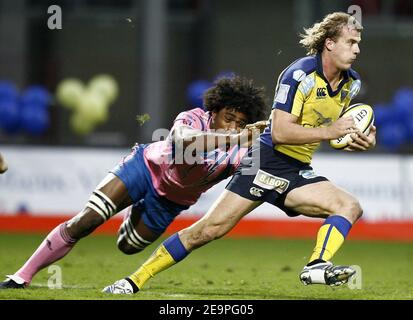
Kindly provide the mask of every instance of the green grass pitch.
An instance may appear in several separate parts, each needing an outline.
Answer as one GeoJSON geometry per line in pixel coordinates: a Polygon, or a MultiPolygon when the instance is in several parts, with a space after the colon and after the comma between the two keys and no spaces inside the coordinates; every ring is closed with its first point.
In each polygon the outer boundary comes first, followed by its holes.
{"type": "MultiPolygon", "coordinates": [[[[361,289],[351,289],[346,286],[334,288],[320,285],[304,286],[299,282],[298,275],[313,249],[314,240],[254,239],[223,238],[193,252],[187,259],[158,275],[146,284],[143,290],[134,296],[111,296],[100,292],[103,287],[131,273],[149,256],[159,243],[159,241],[137,255],[127,256],[117,250],[115,236],[91,236],[79,242],[75,248],[63,259],[56,263],[62,270],[63,289],[49,289],[47,285],[50,275],[47,269],[43,270],[34,278],[32,286],[24,290],[0,290],[0,299],[84,300],[117,299],[172,300],[201,300],[216,299],[220,300],[243,299],[253,300],[308,299],[413,299],[413,279],[411,275],[413,262],[413,244],[408,243],[353,241],[347,241],[334,259],[335,264],[359,265],[362,271],[361,289]]],[[[21,266],[43,239],[42,235],[32,235],[0,234],[0,276],[12,273],[21,266]]]]}

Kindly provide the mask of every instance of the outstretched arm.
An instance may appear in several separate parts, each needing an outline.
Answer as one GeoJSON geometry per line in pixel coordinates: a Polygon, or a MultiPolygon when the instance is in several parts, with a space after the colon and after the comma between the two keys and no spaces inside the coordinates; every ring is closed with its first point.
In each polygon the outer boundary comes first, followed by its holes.
{"type": "Polygon", "coordinates": [[[255,123],[247,125],[241,132],[225,131],[207,132],[187,126],[180,126],[173,129],[171,137],[174,141],[185,149],[191,145],[194,149],[208,152],[219,148],[223,149],[227,149],[234,145],[241,144],[242,147],[247,147],[251,146],[253,139],[253,134],[257,135],[263,131],[267,125],[267,121],[259,121],[255,123]]]}

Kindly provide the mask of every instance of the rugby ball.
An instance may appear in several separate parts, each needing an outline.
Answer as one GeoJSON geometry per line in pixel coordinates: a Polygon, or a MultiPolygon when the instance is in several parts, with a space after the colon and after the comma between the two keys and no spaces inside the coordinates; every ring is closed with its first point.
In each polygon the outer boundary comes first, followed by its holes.
{"type": "MultiPolygon", "coordinates": [[[[372,107],[366,104],[360,103],[349,106],[339,117],[353,116],[355,122],[355,126],[362,132],[368,136],[370,129],[374,122],[374,113],[372,107]]],[[[330,140],[330,144],[333,148],[338,149],[343,149],[347,147],[350,142],[352,142],[351,134],[347,134],[339,138],[330,140]]]]}

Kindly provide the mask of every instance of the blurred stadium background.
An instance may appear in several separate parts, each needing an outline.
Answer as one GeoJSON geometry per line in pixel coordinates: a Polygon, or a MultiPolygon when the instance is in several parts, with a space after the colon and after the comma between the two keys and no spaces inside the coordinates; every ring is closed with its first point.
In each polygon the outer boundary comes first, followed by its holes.
{"type": "MultiPolygon", "coordinates": [[[[362,34],[361,53],[354,67],[362,76],[362,90],[355,101],[370,104],[375,109],[378,138],[377,148],[367,154],[349,154],[335,151],[325,144],[312,164],[317,171],[356,195],[364,206],[365,214],[349,236],[353,239],[413,242],[413,87],[411,58],[413,54],[413,1],[407,0],[284,0],[280,1],[214,0],[13,0],[0,0],[0,150],[9,164],[9,170],[0,177],[0,233],[46,233],[61,220],[75,214],[81,209],[96,185],[134,144],[151,142],[154,129],[169,128],[176,114],[195,106],[202,107],[201,94],[217,77],[236,73],[255,79],[256,83],[265,86],[270,106],[278,75],[292,61],[306,53],[298,44],[298,33],[331,11],[345,11],[353,4],[361,7],[364,30],[362,34]],[[47,9],[56,4],[62,9],[62,29],[51,30],[47,23],[52,15],[47,9]]],[[[262,206],[242,221],[231,235],[313,239],[321,222],[302,218],[291,219],[270,206],[262,206]]],[[[191,223],[206,211],[225,186],[223,182],[204,195],[198,203],[175,221],[168,231],[173,232],[191,223]]],[[[115,218],[99,229],[97,233],[115,234],[120,222],[115,218]]],[[[2,236],[0,245],[4,247],[8,237],[2,236]]]]}

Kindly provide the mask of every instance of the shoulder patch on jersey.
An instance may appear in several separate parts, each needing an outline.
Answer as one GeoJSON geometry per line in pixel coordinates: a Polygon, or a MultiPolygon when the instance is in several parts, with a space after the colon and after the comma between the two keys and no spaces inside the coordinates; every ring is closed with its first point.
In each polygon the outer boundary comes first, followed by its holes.
{"type": "Polygon", "coordinates": [[[274,101],[282,104],[285,104],[287,100],[288,94],[290,89],[290,85],[284,84],[280,84],[275,96],[274,101]]]}
{"type": "Polygon", "coordinates": [[[309,94],[314,87],[315,85],[315,78],[313,74],[309,74],[311,75],[306,76],[302,82],[300,84],[299,88],[302,93],[306,96],[309,94]]]}
{"type": "Polygon", "coordinates": [[[303,70],[299,69],[300,70],[295,70],[293,73],[293,79],[297,81],[298,82],[302,81],[305,78],[306,74],[303,70]]]}
{"type": "Polygon", "coordinates": [[[356,80],[351,84],[350,89],[349,96],[352,100],[359,92],[361,87],[361,82],[360,80],[356,80]]]}

